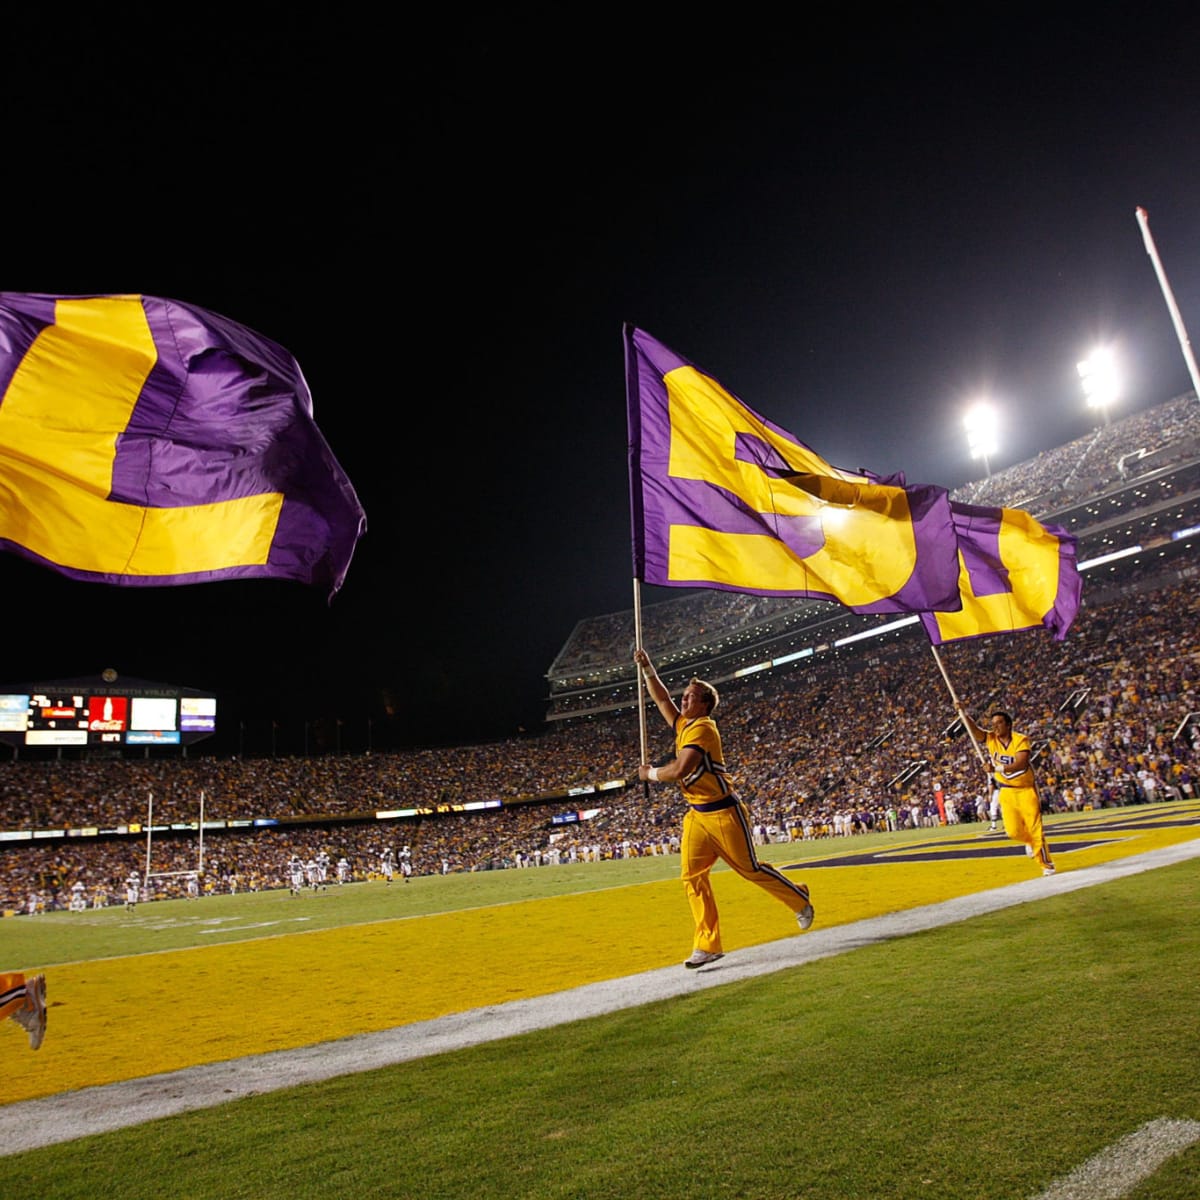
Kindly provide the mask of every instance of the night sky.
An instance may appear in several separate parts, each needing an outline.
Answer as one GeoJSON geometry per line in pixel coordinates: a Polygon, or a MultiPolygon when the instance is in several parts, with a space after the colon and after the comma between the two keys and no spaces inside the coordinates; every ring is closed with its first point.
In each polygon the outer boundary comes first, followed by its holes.
{"type": "Polygon", "coordinates": [[[960,419],[969,400],[987,395],[1005,415],[994,469],[1084,434],[1097,422],[1084,406],[1075,363],[1098,342],[1115,347],[1128,378],[1122,412],[1157,404],[1191,387],[1184,360],[1134,214],[1143,205],[1184,320],[1200,336],[1200,94],[1195,68],[1197,17],[1171,19],[1100,5],[1070,21],[1035,6],[932,6],[894,17],[824,16],[820,35],[803,22],[648,28],[638,20],[426,19],[411,30],[332,15],[280,15],[280,28],[154,32],[76,16],[8,31],[2,290],[58,293],[139,292],[192,301],[251,327],[289,348],[306,374],[318,424],[359,493],[369,526],[336,599],[291,583],[242,582],[161,590],[76,584],[8,555],[0,559],[7,629],[3,683],[116,671],[218,693],[222,750],[262,750],[274,719],[278,746],[296,748],[306,720],[312,749],[328,748],[336,717],[345,749],[362,749],[369,718],[375,746],[503,738],[542,722],[547,669],[580,618],[632,607],[622,322],[638,324],[834,463],[955,487],[984,473],[968,456],[960,419]]]}

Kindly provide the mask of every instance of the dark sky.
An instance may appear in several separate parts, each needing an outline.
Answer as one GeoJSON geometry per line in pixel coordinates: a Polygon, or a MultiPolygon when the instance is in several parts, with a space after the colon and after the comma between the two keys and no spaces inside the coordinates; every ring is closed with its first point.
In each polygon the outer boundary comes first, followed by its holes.
{"type": "Polygon", "coordinates": [[[857,11],[810,20],[650,29],[636,19],[426,17],[410,28],[335,12],[284,16],[272,32],[222,25],[162,34],[90,18],[9,31],[2,289],[59,293],[140,292],[199,303],[266,334],[293,352],[311,385],[317,422],[359,493],[370,525],[334,603],[295,584],[250,583],[130,590],[75,584],[6,555],[0,565],[8,622],[6,682],[101,671],[216,690],[228,740],[236,717],[252,750],[275,718],[295,744],[303,721],[342,717],[344,746],[360,748],[371,717],[376,745],[505,737],[543,718],[546,670],[579,618],[632,606],[621,323],[638,324],[833,462],[955,487],[982,472],[967,456],[960,418],[968,400],[986,393],[1005,413],[997,468],[1089,430],[1074,363],[1098,340],[1115,345],[1128,372],[1126,411],[1162,402],[1191,383],[1134,214],[1143,205],[1185,321],[1200,332],[1200,96],[1193,57],[1200,21],[1097,5],[1071,19],[1013,5],[929,6],[885,19],[857,11]]]}

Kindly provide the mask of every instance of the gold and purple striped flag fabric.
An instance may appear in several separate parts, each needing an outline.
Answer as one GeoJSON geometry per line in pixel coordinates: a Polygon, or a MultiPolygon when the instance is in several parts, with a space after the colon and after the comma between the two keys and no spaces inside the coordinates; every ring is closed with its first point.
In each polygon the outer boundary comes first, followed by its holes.
{"type": "Polygon", "coordinates": [[[906,486],[902,475],[881,477],[865,471],[849,472],[831,465],[795,437],[751,410],[712,378],[638,328],[626,324],[625,339],[634,578],[653,585],[721,589],[764,595],[821,598],[863,613],[915,612],[959,606],[956,543],[946,489],[930,485],[906,486]]]}
{"type": "Polygon", "coordinates": [[[353,488],[313,420],[311,396],[298,364],[283,347],[232,320],[191,304],[143,295],[62,296],[0,292],[0,547],[78,580],[128,586],[180,585],[239,578],[283,578],[322,588],[331,599],[341,586],[367,520],[353,488]]]}
{"type": "Polygon", "coordinates": [[[1076,564],[1076,538],[1058,525],[1043,525],[1022,509],[951,504],[959,548],[961,608],[957,611],[922,613],[922,622],[933,644],[1045,627],[1057,641],[1063,641],[1081,603],[1082,581],[1076,564]]]}

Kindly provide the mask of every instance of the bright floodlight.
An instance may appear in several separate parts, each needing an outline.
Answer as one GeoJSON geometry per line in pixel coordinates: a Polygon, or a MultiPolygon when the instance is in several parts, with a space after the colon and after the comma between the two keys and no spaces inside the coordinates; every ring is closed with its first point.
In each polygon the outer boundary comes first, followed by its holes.
{"type": "Polygon", "coordinates": [[[997,451],[997,436],[998,422],[996,412],[990,404],[979,400],[968,410],[964,417],[964,424],[967,431],[969,452],[972,458],[982,458],[986,474],[990,476],[990,457],[997,451]]]}
{"type": "Polygon", "coordinates": [[[1097,349],[1077,365],[1088,406],[1100,410],[1107,424],[1109,407],[1118,399],[1120,383],[1117,375],[1115,357],[1109,349],[1097,349]]]}

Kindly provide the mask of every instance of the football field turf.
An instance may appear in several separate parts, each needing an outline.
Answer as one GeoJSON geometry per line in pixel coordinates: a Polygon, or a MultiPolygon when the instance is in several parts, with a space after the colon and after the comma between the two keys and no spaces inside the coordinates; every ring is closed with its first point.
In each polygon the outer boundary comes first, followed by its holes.
{"type": "Polygon", "coordinates": [[[1182,802],[1052,818],[1050,835],[1060,873],[1049,879],[1020,850],[978,825],[769,847],[762,855],[812,886],[818,923],[799,935],[788,911],[724,869],[716,874],[727,956],[699,972],[682,969],[692,933],[674,857],[372,883],[292,897],[286,891],[0,921],[7,963],[48,973],[51,1009],[46,1045],[31,1053],[18,1026],[7,1022],[0,1122],[0,1193],[89,1200],[103,1179],[138,1199],[284,1200],[331,1194],[459,1199],[472,1194],[533,1200],[705,1197],[824,1200],[1092,1200],[1193,1200],[1200,1179],[1200,803],[1182,802]]]}
{"type": "MultiPolygon", "coordinates": [[[[287,891],[144,904],[131,914],[120,908],[12,919],[0,925],[6,958],[27,970],[46,970],[50,1003],[49,1032],[40,1052],[21,1053],[21,1029],[7,1022],[3,1104],[283,1050],[315,1046],[628,977],[678,965],[691,949],[690,919],[679,881],[677,856],[417,880],[410,884],[373,882],[292,897],[287,891]]],[[[1010,842],[979,824],[769,847],[762,856],[810,886],[817,912],[814,933],[1013,885],[1068,887],[1072,872],[1200,838],[1200,801],[1062,815],[1047,823],[1060,875],[1050,881],[1010,842]]],[[[729,968],[736,968],[738,951],[799,936],[788,910],[723,868],[714,873],[729,968]]]]}

